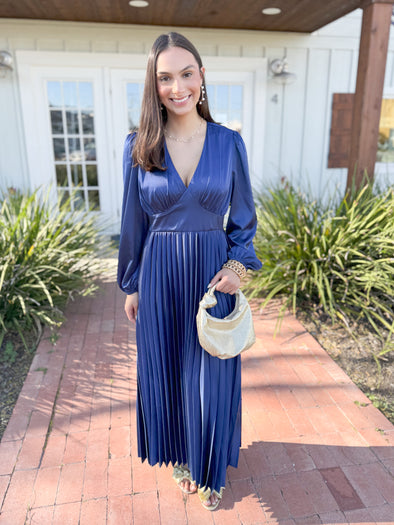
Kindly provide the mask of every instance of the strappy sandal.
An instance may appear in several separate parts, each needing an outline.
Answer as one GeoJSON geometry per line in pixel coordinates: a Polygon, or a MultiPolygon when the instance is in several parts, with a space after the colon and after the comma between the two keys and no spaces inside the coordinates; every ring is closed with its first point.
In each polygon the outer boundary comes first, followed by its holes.
{"type": "Polygon", "coordinates": [[[186,494],[192,494],[196,492],[197,492],[197,488],[196,483],[192,479],[191,474],[188,468],[182,466],[176,465],[174,467],[172,476],[176,483],[182,491],[186,494]],[[191,485],[189,486],[194,485],[196,488],[195,490],[187,490],[180,484],[184,481],[189,481],[191,485]]]}
{"type": "Polygon", "coordinates": [[[221,501],[223,493],[223,487],[222,487],[219,493],[215,490],[213,491],[212,492],[210,488],[204,490],[199,488],[198,490],[198,494],[203,507],[204,508],[209,511],[213,511],[217,508],[221,501]],[[216,503],[210,505],[206,505],[205,502],[207,502],[211,496],[216,496],[217,500],[216,503]]]}

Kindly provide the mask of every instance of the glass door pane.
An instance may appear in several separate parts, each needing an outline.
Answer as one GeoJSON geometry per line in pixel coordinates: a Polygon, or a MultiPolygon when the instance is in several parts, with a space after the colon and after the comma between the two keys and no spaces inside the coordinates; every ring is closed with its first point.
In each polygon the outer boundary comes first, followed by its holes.
{"type": "Polygon", "coordinates": [[[139,124],[142,98],[144,86],[143,82],[128,82],[126,85],[127,109],[128,111],[128,123],[129,131],[132,131],[138,128],[139,124]]]}
{"type": "Polygon", "coordinates": [[[100,211],[100,197],[96,151],[95,116],[93,97],[93,83],[85,81],[74,81],[58,80],[56,81],[47,81],[48,109],[50,116],[52,146],[53,148],[57,191],[61,200],[71,197],[71,207],[85,210],[100,211]]]}
{"type": "Polygon", "coordinates": [[[216,122],[237,131],[242,134],[243,124],[243,86],[234,84],[208,84],[207,86],[208,100],[212,116],[216,122]]]}

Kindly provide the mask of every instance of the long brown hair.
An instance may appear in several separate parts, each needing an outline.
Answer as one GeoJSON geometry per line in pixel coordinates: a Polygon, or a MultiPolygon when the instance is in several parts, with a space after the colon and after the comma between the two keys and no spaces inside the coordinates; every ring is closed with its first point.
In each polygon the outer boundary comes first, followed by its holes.
{"type": "MultiPolygon", "coordinates": [[[[165,170],[164,161],[164,126],[167,120],[167,111],[165,107],[161,108],[161,103],[158,95],[156,74],[157,60],[160,53],[171,47],[180,47],[190,52],[197,61],[200,71],[203,66],[201,58],[196,48],[187,38],[180,34],[175,32],[171,32],[159,36],[154,43],[150,52],[148,59],[141,110],[140,122],[133,150],[133,161],[147,171],[154,169],[165,170]]],[[[208,122],[214,122],[210,113],[208,104],[207,93],[204,76],[201,71],[202,77],[202,82],[205,92],[205,100],[196,106],[198,114],[208,122]]]]}

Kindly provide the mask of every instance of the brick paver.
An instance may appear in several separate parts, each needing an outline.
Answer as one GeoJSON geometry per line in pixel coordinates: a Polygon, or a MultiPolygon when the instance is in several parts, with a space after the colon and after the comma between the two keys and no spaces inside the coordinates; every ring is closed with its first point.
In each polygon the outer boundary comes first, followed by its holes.
{"type": "Polygon", "coordinates": [[[196,496],[184,496],[171,480],[171,467],[150,467],[138,459],[135,429],[136,353],[134,326],[128,323],[123,311],[123,294],[108,280],[94,298],[79,299],[69,306],[65,323],[54,346],[45,336],[39,347],[0,446],[0,525],[73,525],[220,524],[231,525],[361,523],[394,524],[394,427],[370,402],[292,315],[285,316],[280,334],[273,338],[277,312],[272,308],[255,313],[256,345],[243,356],[243,438],[238,469],[229,468],[223,500],[218,510],[211,514],[202,508],[196,496]]]}

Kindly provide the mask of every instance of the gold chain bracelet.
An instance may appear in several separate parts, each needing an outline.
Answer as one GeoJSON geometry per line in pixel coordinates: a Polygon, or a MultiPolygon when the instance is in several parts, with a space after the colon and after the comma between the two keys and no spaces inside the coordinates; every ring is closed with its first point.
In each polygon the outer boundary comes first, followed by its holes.
{"type": "Polygon", "coordinates": [[[223,264],[222,268],[227,268],[235,272],[239,277],[241,279],[245,276],[247,271],[244,265],[238,261],[236,260],[229,260],[224,264],[223,264]]]}

